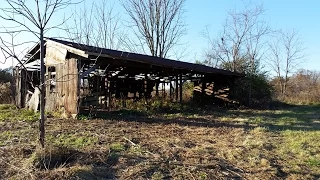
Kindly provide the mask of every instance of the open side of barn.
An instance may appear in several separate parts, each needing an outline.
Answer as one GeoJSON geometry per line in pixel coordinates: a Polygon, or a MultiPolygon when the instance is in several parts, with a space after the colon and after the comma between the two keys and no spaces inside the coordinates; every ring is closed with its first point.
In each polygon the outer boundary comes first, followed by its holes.
{"type": "MultiPolygon", "coordinates": [[[[45,65],[46,69],[45,94],[45,107],[46,111],[53,111],[62,108],[70,115],[76,115],[85,110],[96,109],[100,109],[109,111],[115,108],[115,101],[123,101],[122,106],[126,106],[126,100],[138,101],[147,100],[153,97],[166,98],[176,102],[183,102],[183,84],[186,82],[194,82],[194,96],[198,97],[199,101],[203,101],[208,95],[224,101],[231,101],[227,98],[228,93],[221,95],[221,92],[230,92],[235,79],[244,75],[220,69],[210,67],[203,65],[161,58],[145,55],[90,46],[51,38],[47,38],[45,42],[45,65]]],[[[25,107],[30,106],[30,98],[35,95],[35,88],[39,86],[40,68],[40,49],[38,43],[26,54],[23,64],[16,65],[14,72],[16,81],[16,105],[19,107],[25,107]]]]}

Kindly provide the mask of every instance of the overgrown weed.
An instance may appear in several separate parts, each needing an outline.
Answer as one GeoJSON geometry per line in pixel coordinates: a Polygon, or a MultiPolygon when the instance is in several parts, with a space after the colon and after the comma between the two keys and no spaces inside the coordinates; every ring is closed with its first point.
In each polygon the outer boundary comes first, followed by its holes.
{"type": "Polygon", "coordinates": [[[38,113],[33,113],[35,112],[27,109],[18,109],[16,106],[12,105],[0,105],[0,121],[18,121],[33,122],[38,121],[39,117],[40,114],[38,113]]]}
{"type": "Polygon", "coordinates": [[[74,134],[59,134],[55,136],[51,135],[47,135],[47,137],[46,138],[49,144],[54,144],[54,145],[67,147],[74,148],[81,148],[91,146],[98,142],[98,138],[86,133],[76,133],[74,134]]]}

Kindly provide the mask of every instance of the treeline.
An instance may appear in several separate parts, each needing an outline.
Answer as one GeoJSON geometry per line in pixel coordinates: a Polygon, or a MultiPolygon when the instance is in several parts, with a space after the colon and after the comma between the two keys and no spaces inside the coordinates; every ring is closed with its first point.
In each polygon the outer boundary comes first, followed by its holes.
{"type": "Polygon", "coordinates": [[[287,77],[287,80],[283,77],[279,78],[276,75],[271,78],[264,73],[254,74],[247,74],[246,77],[236,80],[231,96],[231,99],[236,100],[242,106],[253,108],[263,108],[261,109],[269,108],[275,105],[279,105],[279,102],[289,104],[320,104],[320,71],[313,71],[304,69],[300,69],[295,73],[292,74],[287,77]],[[284,91],[283,85],[286,84],[286,87],[284,91]],[[286,83],[283,81],[287,81],[286,83]]]}
{"type": "Polygon", "coordinates": [[[319,73],[306,70],[297,71],[300,64],[306,60],[305,47],[297,30],[293,29],[274,29],[269,26],[268,22],[264,20],[265,10],[263,5],[258,5],[250,4],[245,6],[243,10],[236,10],[228,11],[228,14],[219,34],[215,36],[211,36],[209,30],[203,34],[208,42],[208,47],[205,51],[205,60],[197,62],[206,65],[244,74],[245,77],[237,80],[234,87],[231,97],[242,105],[250,107],[267,107],[275,100],[296,103],[300,103],[319,102],[318,94],[317,90],[319,86],[317,78],[319,73]],[[275,77],[270,78],[269,72],[275,77]]]}
{"type": "Polygon", "coordinates": [[[283,84],[284,79],[282,78],[273,78],[270,82],[274,90],[273,93],[273,97],[278,100],[290,103],[299,104],[315,104],[313,103],[319,104],[320,102],[320,72],[318,71],[313,71],[302,69],[296,73],[289,77],[286,90],[285,92],[282,92],[281,84],[283,84]]]}

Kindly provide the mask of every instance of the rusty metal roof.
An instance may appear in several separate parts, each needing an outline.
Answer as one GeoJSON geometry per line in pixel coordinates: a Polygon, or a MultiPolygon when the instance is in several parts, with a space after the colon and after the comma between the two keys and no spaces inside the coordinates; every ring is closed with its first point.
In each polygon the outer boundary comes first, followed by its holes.
{"type": "Polygon", "coordinates": [[[194,72],[210,74],[216,74],[228,76],[233,76],[238,77],[245,76],[242,74],[233,72],[221,69],[211,67],[204,65],[187,62],[180,61],[157,57],[146,55],[128,52],[122,51],[103,48],[91,46],[86,45],[72,42],[58,39],[50,38],[45,38],[52,41],[75,48],[81,50],[90,55],[92,53],[100,55],[106,55],[112,58],[125,60],[142,63],[168,68],[178,69],[182,70],[186,70],[194,72]]]}

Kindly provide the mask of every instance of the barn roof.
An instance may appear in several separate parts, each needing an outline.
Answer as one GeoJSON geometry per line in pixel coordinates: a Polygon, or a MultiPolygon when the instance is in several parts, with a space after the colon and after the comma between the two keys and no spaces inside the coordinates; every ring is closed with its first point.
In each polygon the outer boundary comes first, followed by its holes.
{"type": "Polygon", "coordinates": [[[229,71],[221,69],[211,67],[199,64],[169,59],[140,54],[122,51],[103,48],[86,45],[58,39],[50,38],[46,39],[74,48],[78,49],[85,52],[86,54],[93,55],[106,55],[109,57],[117,59],[122,59],[130,61],[143,63],[167,68],[171,68],[187,70],[196,72],[212,74],[217,74],[231,76],[243,76],[243,74],[236,73],[229,71]]]}
{"type": "MultiPolygon", "coordinates": [[[[115,59],[141,63],[159,67],[163,68],[167,68],[188,71],[195,73],[198,73],[212,75],[220,75],[224,76],[241,77],[245,75],[233,72],[221,69],[211,67],[204,65],[194,63],[186,62],[164,58],[157,57],[141,54],[123,51],[117,50],[108,49],[99,47],[91,46],[59,39],[51,38],[46,38],[44,41],[61,45],[69,52],[88,57],[91,56],[100,56],[115,59]]],[[[38,58],[34,58],[35,54],[39,53],[39,42],[34,47],[30,49],[25,58],[24,64],[30,63],[38,58]],[[33,60],[30,59],[33,58],[33,60]]]]}

